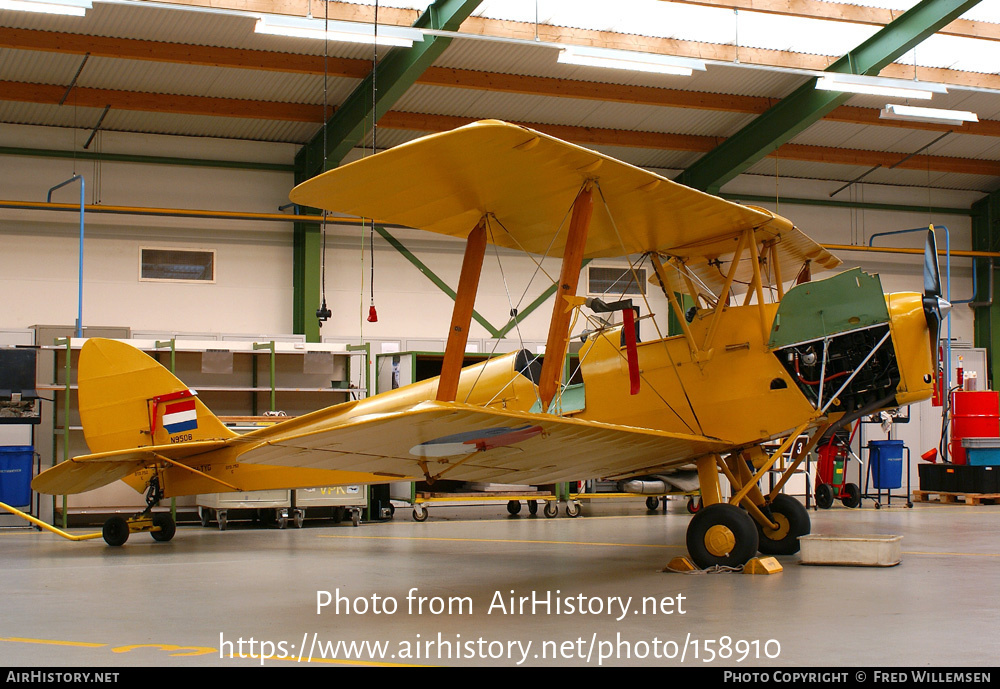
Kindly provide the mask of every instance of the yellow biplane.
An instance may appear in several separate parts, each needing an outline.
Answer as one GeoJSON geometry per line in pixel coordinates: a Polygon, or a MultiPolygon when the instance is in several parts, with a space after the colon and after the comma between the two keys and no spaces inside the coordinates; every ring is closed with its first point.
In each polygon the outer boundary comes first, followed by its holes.
{"type": "MultiPolygon", "coordinates": [[[[239,436],[225,427],[184,384],[148,356],[118,341],[91,339],[84,346],[79,363],[79,407],[90,453],[41,472],[32,484],[40,493],[81,493],[123,478],[146,495],[151,506],[164,497],[201,493],[413,480],[493,481],[534,485],[601,477],[620,480],[688,470],[697,474],[703,505],[687,527],[687,548],[698,566],[741,565],[757,554],[794,553],[811,526],[804,506],[780,490],[823,435],[861,415],[926,399],[931,393],[939,324],[944,310],[932,232],[927,239],[924,293],[883,294],[878,277],[853,269],[823,280],[808,281],[809,273],[837,267],[840,261],[780,216],[699,192],[606,156],[519,126],[487,120],[411,142],[312,178],[290,192],[294,203],[465,239],[466,245],[441,377],[314,412],[239,436]],[[523,349],[462,369],[462,361],[487,244],[562,260],[543,361],[523,349]],[[576,296],[583,260],[626,256],[648,261],[682,332],[639,342],[634,308],[627,299],[612,303],[576,296]],[[581,385],[563,385],[563,363],[576,322],[588,324],[579,353],[581,385]],[[760,481],[803,433],[809,435],[770,492],[760,489],[760,481]],[[620,311],[619,325],[593,317],[620,311]],[[719,476],[727,478],[732,496],[723,498],[719,476]]],[[[119,517],[105,526],[106,541],[121,544],[130,527],[119,517]]],[[[167,541],[174,525],[157,514],[153,537],[167,541]]]]}

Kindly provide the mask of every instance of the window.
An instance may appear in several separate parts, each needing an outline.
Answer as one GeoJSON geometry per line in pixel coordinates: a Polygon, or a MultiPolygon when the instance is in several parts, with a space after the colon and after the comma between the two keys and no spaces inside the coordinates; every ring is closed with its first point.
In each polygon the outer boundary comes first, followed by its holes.
{"type": "Polygon", "coordinates": [[[140,280],[158,281],[215,282],[215,250],[185,250],[140,248],[140,280]]]}
{"type": "Polygon", "coordinates": [[[588,293],[592,295],[605,295],[609,296],[626,295],[636,295],[645,294],[646,288],[646,269],[642,268],[632,269],[628,268],[588,266],[588,293]]]}

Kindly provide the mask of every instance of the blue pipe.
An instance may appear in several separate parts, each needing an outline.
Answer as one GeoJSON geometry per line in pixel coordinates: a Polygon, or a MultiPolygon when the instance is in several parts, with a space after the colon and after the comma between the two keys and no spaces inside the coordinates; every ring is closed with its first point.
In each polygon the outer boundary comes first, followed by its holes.
{"type": "Polygon", "coordinates": [[[78,312],[76,322],[76,337],[81,338],[83,334],[82,309],[83,307],[83,264],[84,230],[85,179],[80,175],[74,175],[73,177],[49,189],[47,197],[47,202],[51,202],[51,196],[54,191],[75,181],[80,180],[79,244],[78,294],[78,312]]]}

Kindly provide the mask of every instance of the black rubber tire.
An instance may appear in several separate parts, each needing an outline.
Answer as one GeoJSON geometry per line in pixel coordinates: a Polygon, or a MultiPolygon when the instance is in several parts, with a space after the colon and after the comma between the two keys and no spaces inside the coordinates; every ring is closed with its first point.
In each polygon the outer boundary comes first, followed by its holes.
{"type": "Polygon", "coordinates": [[[704,569],[714,566],[738,567],[743,565],[758,553],[758,533],[754,520],[743,509],[727,503],[718,503],[703,508],[693,516],[688,526],[686,538],[687,547],[692,559],[699,568],[704,569]],[[729,553],[720,555],[710,552],[705,542],[705,537],[713,526],[724,526],[729,530],[734,538],[735,544],[729,553]]]}
{"type": "Polygon", "coordinates": [[[512,516],[518,515],[521,511],[522,506],[520,500],[509,500],[507,504],[507,509],[508,513],[512,516]]]}
{"type": "Polygon", "coordinates": [[[768,555],[787,555],[797,553],[800,548],[799,537],[810,534],[811,528],[811,521],[807,510],[799,501],[789,495],[779,494],[774,499],[770,506],[773,517],[782,527],[780,538],[772,539],[768,534],[768,530],[756,522],[759,540],[759,552],[768,555]]]}
{"type": "Polygon", "coordinates": [[[687,502],[686,507],[688,512],[693,515],[698,513],[702,509],[702,505],[701,498],[696,498],[691,497],[687,502]]]}
{"type": "Polygon", "coordinates": [[[861,504],[861,492],[858,485],[851,483],[847,483],[844,487],[844,491],[848,495],[842,499],[842,503],[845,507],[852,508],[858,508],[861,504]]]}
{"type": "Polygon", "coordinates": [[[332,514],[332,518],[334,523],[338,524],[343,522],[346,512],[346,508],[341,506],[337,506],[333,508],[332,514]]]}
{"type": "Polygon", "coordinates": [[[538,502],[534,500],[530,500],[532,501],[528,501],[528,505],[529,515],[533,516],[537,515],[538,511],[538,502]]]}
{"type": "Polygon", "coordinates": [[[150,531],[152,538],[159,542],[168,542],[173,538],[176,532],[176,525],[170,514],[166,513],[154,513],[152,517],[153,527],[160,527],[160,531],[150,531]]]}
{"type": "Polygon", "coordinates": [[[646,506],[649,511],[656,511],[659,507],[660,503],[660,499],[657,497],[651,496],[646,498],[645,502],[646,506]]]}
{"type": "Polygon", "coordinates": [[[199,520],[203,528],[206,528],[210,526],[212,520],[211,509],[206,507],[199,507],[199,520]]]}
{"type": "Polygon", "coordinates": [[[425,522],[428,517],[428,511],[425,509],[421,509],[419,510],[415,508],[412,512],[412,517],[414,521],[419,522],[425,522]]]}
{"type": "Polygon", "coordinates": [[[578,517],[581,513],[581,506],[573,501],[568,501],[565,507],[565,512],[567,516],[573,518],[578,517]]]}
{"type": "Polygon", "coordinates": [[[113,516],[106,520],[103,526],[102,533],[103,537],[107,544],[114,547],[118,547],[124,545],[130,534],[128,523],[125,519],[119,516],[113,516]]]}
{"type": "Polygon", "coordinates": [[[543,509],[543,513],[545,517],[549,518],[553,518],[557,516],[558,512],[558,506],[556,502],[552,501],[546,501],[543,509]]]}
{"type": "Polygon", "coordinates": [[[832,507],[835,499],[833,488],[830,484],[820,484],[816,487],[815,496],[817,506],[822,509],[828,509],[832,507]]]}

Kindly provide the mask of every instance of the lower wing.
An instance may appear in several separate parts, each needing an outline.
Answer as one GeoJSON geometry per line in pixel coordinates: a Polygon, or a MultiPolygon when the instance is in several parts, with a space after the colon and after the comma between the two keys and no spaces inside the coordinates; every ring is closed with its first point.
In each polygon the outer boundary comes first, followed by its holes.
{"type": "Polygon", "coordinates": [[[674,469],[706,454],[726,450],[732,445],[720,439],[538,414],[491,409],[452,402],[425,402],[405,410],[354,419],[347,423],[316,428],[306,432],[284,436],[279,433],[239,454],[239,462],[362,472],[403,477],[534,484],[543,484],[599,477],[613,479],[674,469]]]}

